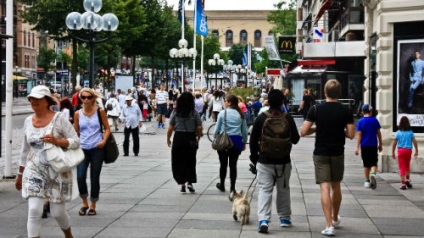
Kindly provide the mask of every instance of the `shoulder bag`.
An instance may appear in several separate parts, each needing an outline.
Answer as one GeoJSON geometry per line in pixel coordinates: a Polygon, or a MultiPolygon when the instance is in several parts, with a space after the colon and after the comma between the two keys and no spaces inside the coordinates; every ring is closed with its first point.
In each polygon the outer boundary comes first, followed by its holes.
{"type": "MultiPolygon", "coordinates": [[[[104,151],[104,156],[103,160],[105,164],[113,163],[116,161],[119,155],[119,149],[117,145],[116,141],[112,133],[110,133],[110,134],[103,149],[104,151]]],[[[102,131],[103,134],[103,124],[101,119],[100,108],[98,108],[98,117],[101,131],[102,131]]]]}
{"type": "Polygon", "coordinates": [[[212,143],[212,148],[215,150],[220,151],[224,151],[229,149],[233,147],[234,145],[231,139],[226,132],[226,119],[227,111],[225,108],[224,117],[224,131],[220,134],[216,136],[212,143]]]}
{"type": "MultiPolygon", "coordinates": [[[[49,163],[54,171],[61,173],[69,171],[83,161],[85,157],[84,153],[80,146],[75,149],[71,149],[60,147],[51,143],[44,143],[44,147],[46,154],[46,158],[49,163]]],[[[53,130],[57,117],[58,113],[56,113],[53,118],[52,128],[51,132],[53,135],[53,130]]]]}

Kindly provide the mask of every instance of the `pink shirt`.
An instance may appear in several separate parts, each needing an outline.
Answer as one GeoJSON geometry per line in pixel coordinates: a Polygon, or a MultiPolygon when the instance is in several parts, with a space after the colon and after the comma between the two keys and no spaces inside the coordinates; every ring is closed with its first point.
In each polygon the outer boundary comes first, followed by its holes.
{"type": "Polygon", "coordinates": [[[246,114],[247,110],[246,105],[242,102],[240,102],[239,101],[238,106],[244,114],[245,112],[246,114]]]}

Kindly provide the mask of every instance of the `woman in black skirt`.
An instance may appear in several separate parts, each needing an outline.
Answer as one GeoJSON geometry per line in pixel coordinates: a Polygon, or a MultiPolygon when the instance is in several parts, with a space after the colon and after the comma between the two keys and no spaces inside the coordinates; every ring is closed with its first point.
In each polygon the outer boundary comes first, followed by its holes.
{"type": "Polygon", "coordinates": [[[167,135],[167,143],[169,147],[172,147],[172,170],[174,179],[181,187],[180,193],[186,193],[186,188],[192,193],[196,192],[192,184],[197,182],[196,167],[196,153],[198,148],[198,144],[203,131],[201,120],[199,114],[195,111],[194,102],[194,98],[192,94],[188,92],[184,92],[178,98],[176,102],[176,107],[171,115],[167,135]],[[175,135],[171,144],[171,136],[175,130],[175,135]]]}

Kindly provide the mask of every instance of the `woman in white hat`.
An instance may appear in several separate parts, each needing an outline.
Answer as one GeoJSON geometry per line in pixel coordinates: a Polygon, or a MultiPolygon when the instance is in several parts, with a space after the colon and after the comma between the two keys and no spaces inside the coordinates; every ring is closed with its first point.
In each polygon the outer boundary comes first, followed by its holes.
{"type": "Polygon", "coordinates": [[[71,123],[61,113],[57,113],[50,110],[50,106],[55,105],[56,101],[52,97],[48,88],[41,85],[33,88],[31,92],[27,97],[35,113],[25,119],[23,130],[24,134],[23,146],[19,161],[19,167],[15,185],[18,190],[22,190],[22,197],[28,200],[28,216],[27,227],[28,237],[40,237],[41,232],[43,207],[46,199],[50,202],[50,210],[52,217],[54,217],[63,231],[66,238],[73,237],[70,226],[69,217],[65,208],[65,202],[71,201],[77,194],[75,187],[76,180],[73,176],[72,171],[61,173],[54,171],[46,158],[46,154],[44,148],[44,143],[50,143],[65,148],[77,149],[80,145],[80,141],[71,123]]]}

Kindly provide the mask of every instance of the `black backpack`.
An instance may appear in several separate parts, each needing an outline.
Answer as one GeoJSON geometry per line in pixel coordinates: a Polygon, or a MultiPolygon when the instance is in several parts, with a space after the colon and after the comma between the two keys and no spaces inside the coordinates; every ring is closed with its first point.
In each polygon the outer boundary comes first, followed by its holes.
{"type": "Polygon", "coordinates": [[[260,141],[260,150],[261,154],[271,159],[275,160],[284,158],[290,155],[291,149],[292,147],[290,126],[287,117],[287,112],[279,113],[278,115],[265,111],[264,113],[267,117],[263,124],[262,131],[262,135],[260,141]]]}

